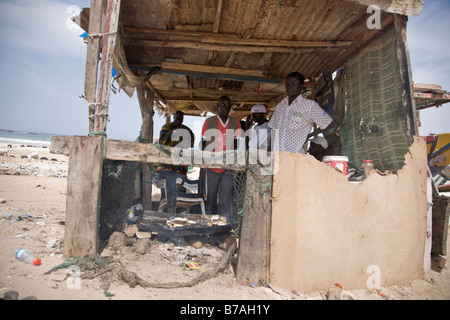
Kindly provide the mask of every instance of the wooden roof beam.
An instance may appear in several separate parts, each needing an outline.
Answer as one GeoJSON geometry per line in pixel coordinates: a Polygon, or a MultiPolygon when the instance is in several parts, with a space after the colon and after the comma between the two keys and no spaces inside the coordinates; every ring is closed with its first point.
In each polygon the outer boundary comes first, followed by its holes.
{"type": "Polygon", "coordinates": [[[140,35],[147,34],[162,34],[178,36],[197,37],[207,36],[214,37],[231,37],[238,38],[238,36],[234,34],[230,33],[217,33],[205,31],[199,31],[179,29],[160,29],[143,27],[139,27],[123,26],[122,29],[125,36],[133,36],[136,34],[140,35]]]}
{"type": "MultiPolygon", "coordinates": [[[[196,103],[213,103],[213,104],[217,103],[217,99],[206,99],[195,98],[191,99],[167,99],[167,102],[176,102],[191,103],[195,104],[196,103]]],[[[255,104],[266,104],[269,102],[266,100],[260,100],[246,101],[242,101],[238,99],[234,99],[232,102],[233,105],[250,104],[254,105],[255,104]]]]}
{"type": "Polygon", "coordinates": [[[275,79],[267,77],[257,77],[241,75],[216,74],[212,73],[204,73],[196,71],[174,70],[161,68],[158,72],[162,73],[178,75],[184,75],[194,77],[211,78],[224,80],[243,81],[255,82],[270,83],[278,83],[282,82],[278,79],[275,79]]]}
{"type": "Polygon", "coordinates": [[[174,70],[178,70],[192,72],[196,72],[214,74],[232,75],[236,75],[254,77],[265,77],[263,71],[255,70],[251,70],[232,68],[221,67],[201,65],[189,64],[182,63],[162,62],[162,68],[167,69],[174,70]]]}
{"type": "Polygon", "coordinates": [[[176,111],[171,104],[171,103],[166,100],[151,83],[150,80],[145,81],[145,83],[147,87],[152,93],[156,99],[158,104],[160,108],[158,109],[163,110],[167,113],[171,114],[175,112],[176,111]],[[160,104],[162,103],[167,107],[165,108],[160,104]]]}
{"type": "MultiPolygon", "coordinates": [[[[216,96],[218,92],[218,89],[198,88],[176,88],[170,87],[172,88],[163,89],[159,88],[159,90],[162,94],[166,92],[171,93],[175,96],[178,94],[186,94],[200,96],[216,96]]],[[[224,88],[219,88],[221,94],[228,95],[249,95],[268,96],[272,96],[280,94],[276,92],[268,91],[258,92],[254,90],[236,90],[224,88]]]]}
{"type": "Polygon", "coordinates": [[[368,7],[372,5],[376,5],[382,10],[387,12],[410,16],[418,16],[422,9],[424,4],[423,0],[401,0],[403,1],[395,0],[347,0],[345,1],[357,3],[364,5],[368,7]]]}
{"type": "Polygon", "coordinates": [[[450,94],[444,94],[432,93],[414,92],[414,97],[417,98],[427,99],[440,100],[449,100],[450,102],[450,94]]]}
{"type": "Polygon", "coordinates": [[[245,37],[241,38],[234,35],[223,33],[178,30],[156,29],[129,27],[123,27],[124,32],[123,37],[124,39],[133,38],[133,42],[138,41],[153,41],[151,40],[143,40],[136,39],[135,34],[140,36],[145,33],[156,34],[178,35],[177,40],[159,41],[162,42],[168,42],[183,41],[190,42],[216,44],[241,45],[276,47],[291,47],[295,48],[304,47],[346,47],[352,44],[354,41],[340,40],[323,40],[319,41],[299,40],[288,40],[266,39],[258,39],[245,37]]]}
{"type": "MultiPolygon", "coordinates": [[[[220,21],[221,14],[222,8],[222,0],[218,0],[218,2],[215,19],[213,27],[213,33],[218,33],[220,21]]],[[[215,51],[210,50],[208,57],[209,64],[210,63],[211,63],[213,58],[214,52],[215,51]]]]}
{"type": "Polygon", "coordinates": [[[271,53],[275,52],[284,53],[295,53],[314,52],[318,50],[329,51],[338,49],[341,47],[330,45],[331,46],[321,45],[314,46],[313,42],[309,42],[309,44],[302,47],[290,46],[268,46],[244,45],[222,44],[218,44],[204,43],[192,41],[172,41],[150,40],[135,40],[129,39],[123,39],[123,44],[127,46],[146,47],[171,48],[186,48],[204,50],[210,50],[232,52],[236,51],[249,54],[255,52],[266,52],[271,53]]]}

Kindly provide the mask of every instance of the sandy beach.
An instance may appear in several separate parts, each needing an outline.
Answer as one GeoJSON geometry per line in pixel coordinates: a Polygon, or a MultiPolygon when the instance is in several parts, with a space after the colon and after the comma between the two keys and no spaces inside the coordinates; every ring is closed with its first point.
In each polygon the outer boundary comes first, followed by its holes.
{"type": "Polygon", "coordinates": [[[343,289],[332,286],[316,292],[294,292],[273,286],[259,287],[253,284],[243,285],[236,282],[233,267],[228,265],[218,273],[206,280],[202,278],[219,263],[226,252],[226,241],[207,243],[198,248],[190,241],[175,243],[162,239],[141,236],[132,228],[127,229],[128,237],[123,233],[117,234],[90,268],[79,264],[75,267],[63,268],[64,227],[67,181],[68,157],[50,153],[48,148],[38,147],[24,147],[2,143],[0,151],[0,298],[8,291],[16,291],[20,299],[31,296],[40,300],[143,299],[246,300],[323,300],[335,298],[345,300],[407,300],[450,299],[450,271],[446,268],[440,273],[431,271],[431,281],[419,279],[394,286],[370,290],[366,289],[347,291],[343,282],[343,289]],[[36,254],[43,262],[40,266],[29,265],[16,259],[13,253],[20,248],[24,248],[36,254]]]}

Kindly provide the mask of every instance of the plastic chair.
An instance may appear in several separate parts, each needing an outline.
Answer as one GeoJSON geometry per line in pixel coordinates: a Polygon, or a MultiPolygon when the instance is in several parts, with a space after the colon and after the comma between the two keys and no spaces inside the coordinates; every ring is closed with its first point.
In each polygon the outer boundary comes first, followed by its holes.
{"type": "Polygon", "coordinates": [[[153,175],[153,184],[164,192],[162,192],[162,196],[160,202],[158,211],[161,211],[167,207],[169,213],[175,213],[176,209],[176,203],[180,202],[195,203],[200,203],[202,214],[206,214],[204,197],[203,184],[201,180],[191,180],[179,173],[171,171],[159,171],[153,175]],[[180,191],[178,185],[184,188],[185,190],[191,192],[184,192],[180,191]],[[173,207],[167,205],[170,201],[174,202],[173,207]],[[173,180],[175,180],[175,184],[173,184],[173,180]]]}

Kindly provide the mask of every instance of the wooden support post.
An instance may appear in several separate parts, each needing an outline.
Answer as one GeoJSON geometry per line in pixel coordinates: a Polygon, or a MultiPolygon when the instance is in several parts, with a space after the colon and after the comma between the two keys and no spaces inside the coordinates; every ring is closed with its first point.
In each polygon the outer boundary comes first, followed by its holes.
{"type": "MultiPolygon", "coordinates": [[[[95,101],[97,85],[97,77],[100,48],[100,37],[87,37],[87,55],[86,60],[85,83],[85,97],[89,104],[89,131],[93,131],[94,127],[94,118],[95,101]]],[[[101,31],[102,5],[102,0],[91,0],[89,23],[89,34],[99,34],[101,31]]]]}
{"type": "MultiPolygon", "coordinates": [[[[153,143],[153,95],[150,91],[145,89],[144,85],[136,86],[137,95],[140,107],[142,118],[142,125],[140,137],[140,143],[153,143]]],[[[144,210],[152,210],[152,175],[148,163],[141,163],[142,173],[141,177],[142,179],[142,189],[141,195],[142,199],[142,203],[144,210]]]]}
{"type": "Polygon", "coordinates": [[[270,237],[272,204],[271,206],[272,185],[273,175],[266,172],[262,175],[261,166],[257,165],[249,165],[247,172],[245,208],[241,224],[239,243],[238,261],[237,265],[236,276],[238,283],[245,284],[267,285],[269,283],[270,259],[270,237]]]}
{"type": "Polygon", "coordinates": [[[153,93],[148,90],[142,85],[136,87],[137,96],[140,108],[142,119],[142,126],[140,136],[141,142],[148,143],[153,143],[153,117],[154,113],[153,106],[153,100],[154,98],[153,93]]]}
{"type": "Polygon", "coordinates": [[[94,114],[94,126],[93,130],[97,133],[106,134],[106,126],[108,118],[108,111],[110,91],[112,80],[113,53],[116,40],[116,33],[118,28],[118,24],[120,7],[120,0],[107,0],[107,6],[105,26],[102,31],[101,37],[103,38],[102,56],[102,60],[99,77],[97,96],[94,114]]]}
{"type": "Polygon", "coordinates": [[[431,265],[431,269],[437,272],[441,272],[445,266],[447,253],[447,247],[448,231],[450,211],[450,202],[449,198],[444,196],[437,195],[433,196],[432,219],[432,230],[431,265]]]}
{"type": "Polygon", "coordinates": [[[68,179],[66,209],[65,228],[64,251],[64,256],[81,256],[99,253],[99,220],[101,191],[102,171],[105,139],[101,136],[90,137],[80,136],[71,137],[68,179]]]}

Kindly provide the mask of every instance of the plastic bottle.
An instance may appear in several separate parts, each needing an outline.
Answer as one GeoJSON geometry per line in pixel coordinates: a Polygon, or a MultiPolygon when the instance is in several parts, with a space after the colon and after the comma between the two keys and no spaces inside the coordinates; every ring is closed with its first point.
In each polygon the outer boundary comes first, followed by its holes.
{"type": "Polygon", "coordinates": [[[41,260],[38,258],[33,254],[25,249],[19,249],[15,251],[15,256],[17,259],[26,263],[33,264],[37,266],[41,264],[41,260]]]}

